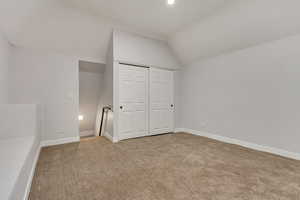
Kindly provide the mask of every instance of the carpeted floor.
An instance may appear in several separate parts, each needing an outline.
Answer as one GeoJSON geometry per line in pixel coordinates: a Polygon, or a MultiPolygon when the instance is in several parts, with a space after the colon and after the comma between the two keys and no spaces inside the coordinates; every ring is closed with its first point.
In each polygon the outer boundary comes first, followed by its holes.
{"type": "Polygon", "coordinates": [[[105,138],[91,138],[76,143],[44,148],[41,153],[31,189],[30,200],[175,200],[180,199],[191,200],[300,200],[300,161],[293,160],[248,149],[238,146],[215,141],[207,138],[181,133],[147,137],[123,141],[117,144],[113,144],[105,138]]]}

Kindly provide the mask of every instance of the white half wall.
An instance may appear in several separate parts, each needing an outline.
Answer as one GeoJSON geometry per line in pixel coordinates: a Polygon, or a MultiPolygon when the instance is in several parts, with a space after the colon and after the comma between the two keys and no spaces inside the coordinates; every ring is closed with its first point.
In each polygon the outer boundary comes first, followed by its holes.
{"type": "Polygon", "coordinates": [[[299,104],[300,100],[300,94],[299,90],[300,80],[300,61],[299,57],[300,47],[300,35],[238,51],[203,61],[194,63],[181,71],[181,100],[180,100],[182,108],[178,118],[180,119],[179,126],[197,131],[202,131],[226,137],[296,153],[300,153],[300,147],[299,143],[300,139],[300,108],[299,104]]]}
{"type": "Polygon", "coordinates": [[[11,51],[11,47],[7,40],[5,39],[1,33],[0,34],[0,104],[3,104],[8,103],[8,71],[10,55],[11,51]]]}
{"type": "Polygon", "coordinates": [[[1,105],[0,106],[0,140],[3,139],[10,139],[29,136],[39,137],[40,136],[39,129],[40,125],[39,124],[39,112],[38,107],[37,105],[7,104],[3,104],[1,105]]]}
{"type": "Polygon", "coordinates": [[[12,63],[9,70],[10,78],[9,97],[11,102],[17,104],[37,104],[41,105],[42,113],[42,140],[58,140],[64,138],[74,138],[79,136],[78,109],[79,105],[78,100],[78,61],[76,58],[47,53],[20,48],[14,48],[12,63]]]}
{"type": "Polygon", "coordinates": [[[0,175],[0,193],[1,199],[27,199],[30,189],[31,182],[33,177],[36,163],[37,162],[40,148],[40,114],[38,105],[4,104],[0,104],[0,158],[1,162],[0,175]]]}

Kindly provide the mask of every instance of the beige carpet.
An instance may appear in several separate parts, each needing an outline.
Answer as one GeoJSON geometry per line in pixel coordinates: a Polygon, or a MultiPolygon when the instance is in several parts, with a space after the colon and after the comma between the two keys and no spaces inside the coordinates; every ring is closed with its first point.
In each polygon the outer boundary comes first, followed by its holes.
{"type": "Polygon", "coordinates": [[[247,149],[242,147],[219,142],[205,138],[182,133],[178,133],[123,141],[117,144],[113,144],[104,138],[88,139],[76,143],[44,148],[41,153],[31,189],[30,200],[174,200],[179,199],[192,200],[300,200],[300,161],[293,160],[269,154],[247,149]]]}

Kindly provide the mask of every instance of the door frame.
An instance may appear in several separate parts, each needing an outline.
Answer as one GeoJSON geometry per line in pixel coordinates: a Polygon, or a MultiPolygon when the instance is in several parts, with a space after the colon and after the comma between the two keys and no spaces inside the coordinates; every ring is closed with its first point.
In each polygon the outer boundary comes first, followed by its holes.
{"type": "MultiPolygon", "coordinates": [[[[150,70],[151,68],[155,69],[159,69],[173,72],[174,73],[177,69],[169,69],[155,66],[139,64],[135,64],[134,62],[123,61],[115,60],[113,63],[113,113],[114,111],[113,118],[113,142],[115,143],[120,141],[119,132],[119,117],[120,111],[119,106],[120,108],[119,95],[119,69],[120,65],[128,65],[138,67],[148,68],[149,69],[148,78],[149,81],[148,86],[149,93],[148,98],[149,109],[148,116],[148,135],[150,135],[150,70]]],[[[175,112],[176,108],[175,101],[175,75],[173,74],[172,94],[173,92],[172,98],[174,106],[173,113],[172,126],[173,132],[175,129],[175,112]]]]}
{"type": "MultiPolygon", "coordinates": [[[[113,123],[114,141],[117,142],[121,140],[128,139],[126,138],[122,138],[120,135],[119,128],[119,124],[120,108],[119,110],[120,104],[120,95],[119,97],[120,91],[120,87],[119,76],[120,66],[125,65],[140,68],[144,68],[148,69],[148,72],[146,78],[146,85],[148,92],[148,94],[146,98],[146,103],[149,105],[149,68],[151,67],[137,65],[133,64],[129,64],[124,62],[115,61],[114,63],[113,76],[114,77],[113,84],[113,98],[114,116],[113,123]]],[[[149,135],[149,106],[148,107],[146,111],[147,119],[146,117],[147,123],[147,134],[145,134],[145,136],[149,135]]]]}

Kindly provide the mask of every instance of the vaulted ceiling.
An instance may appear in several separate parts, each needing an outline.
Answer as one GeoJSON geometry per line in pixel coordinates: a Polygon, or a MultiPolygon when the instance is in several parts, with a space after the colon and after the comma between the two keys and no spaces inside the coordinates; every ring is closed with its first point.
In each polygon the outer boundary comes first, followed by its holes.
{"type": "Polygon", "coordinates": [[[0,10],[0,29],[13,45],[29,48],[49,50],[72,55],[76,55],[91,61],[100,60],[104,61],[110,37],[113,28],[138,33],[142,35],[166,41],[184,64],[190,63],[200,59],[221,54],[283,37],[287,35],[300,33],[300,14],[299,10],[300,4],[299,0],[180,0],[176,0],[176,5],[168,6],[165,0],[49,0],[29,0],[25,1],[11,0],[2,0],[0,10]]]}
{"type": "Polygon", "coordinates": [[[122,24],[134,27],[137,29],[145,31],[166,38],[183,27],[191,24],[206,16],[216,9],[224,5],[227,0],[176,0],[176,5],[170,6],[166,5],[166,0],[90,0],[64,0],[65,3],[83,11],[87,12],[96,16],[100,19],[104,17],[118,21],[122,24]]]}
{"type": "Polygon", "coordinates": [[[183,63],[191,63],[204,58],[218,55],[245,48],[285,37],[289,35],[298,34],[300,33],[300,11],[299,13],[300,4],[300,0],[237,0],[232,2],[215,12],[210,16],[170,36],[169,43],[176,52],[183,63]]]}

